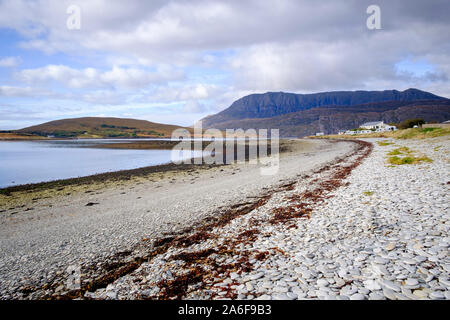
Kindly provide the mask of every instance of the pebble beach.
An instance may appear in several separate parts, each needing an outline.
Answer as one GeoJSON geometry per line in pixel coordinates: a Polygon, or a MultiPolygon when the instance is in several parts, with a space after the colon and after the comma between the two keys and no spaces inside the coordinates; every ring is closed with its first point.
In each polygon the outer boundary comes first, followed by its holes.
{"type": "MultiPolygon", "coordinates": [[[[446,136],[422,140],[370,139],[350,142],[320,142],[322,147],[308,151],[309,158],[294,152],[283,159],[288,169],[282,171],[283,176],[271,181],[257,179],[260,188],[255,188],[238,202],[225,205],[220,215],[204,215],[199,223],[182,232],[168,232],[142,239],[140,232],[131,240],[114,243],[115,247],[111,254],[89,260],[89,255],[82,259],[81,278],[74,286],[68,285],[63,264],[55,268],[56,276],[31,286],[16,280],[16,287],[12,290],[11,279],[20,278],[20,272],[10,272],[9,282],[2,278],[2,298],[37,299],[183,299],[302,300],[306,299],[365,300],[450,299],[449,218],[449,160],[450,144],[446,136]],[[388,162],[388,153],[406,146],[410,153],[418,156],[425,155],[431,160],[413,164],[393,165],[388,162]],[[333,151],[315,161],[314,154],[328,149],[333,151]]],[[[243,174],[234,168],[233,176],[243,174]]],[[[3,257],[3,268],[8,264],[3,257]]]]}
{"type": "MultiPolygon", "coordinates": [[[[124,299],[147,298],[228,299],[292,300],[299,299],[375,300],[450,299],[450,260],[448,254],[449,240],[449,166],[448,155],[450,146],[447,139],[438,139],[428,141],[388,141],[393,145],[383,146],[372,140],[374,151],[342,181],[341,186],[311,203],[312,210],[286,223],[273,223],[274,210],[299,203],[291,200],[298,195],[303,195],[316,183],[330,177],[334,168],[304,177],[291,187],[273,194],[267,202],[253,211],[234,220],[224,228],[210,230],[214,236],[187,249],[172,248],[149,263],[144,263],[134,272],[91,294],[92,298],[115,298],[124,299]],[[394,149],[405,145],[431,157],[433,162],[424,164],[393,166],[386,163],[386,154],[394,149]],[[197,275],[196,268],[200,268],[202,284],[194,283],[184,286],[188,280],[197,275]]],[[[357,154],[344,160],[345,166],[353,162],[357,154]]]]}

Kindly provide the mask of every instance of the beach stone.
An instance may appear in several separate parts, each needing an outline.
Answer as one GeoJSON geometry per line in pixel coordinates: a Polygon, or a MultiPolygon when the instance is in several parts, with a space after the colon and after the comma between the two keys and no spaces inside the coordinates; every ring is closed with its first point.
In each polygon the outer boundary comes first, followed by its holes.
{"type": "Polygon", "coordinates": [[[240,277],[238,273],[234,272],[230,273],[230,278],[233,280],[238,279],[240,277]]]}
{"type": "Polygon", "coordinates": [[[311,279],[313,277],[311,272],[307,270],[303,270],[299,273],[301,274],[303,278],[307,279],[311,279]]]}
{"type": "Polygon", "coordinates": [[[384,295],[378,292],[371,292],[369,295],[369,300],[384,300],[386,299],[384,295]]]}
{"type": "Polygon", "coordinates": [[[414,290],[413,293],[413,295],[417,296],[419,298],[426,298],[428,297],[428,293],[424,290],[414,290]]]}
{"type": "Polygon", "coordinates": [[[365,295],[365,296],[369,294],[371,290],[368,289],[363,287],[359,287],[358,290],[359,293],[365,295]]]}
{"type": "Polygon", "coordinates": [[[352,286],[347,286],[343,287],[340,291],[341,295],[351,296],[353,294],[357,292],[357,288],[352,286]]]}
{"type": "Polygon", "coordinates": [[[381,287],[377,281],[371,279],[369,280],[364,281],[364,287],[372,291],[381,290],[381,287]]]}
{"type": "Polygon", "coordinates": [[[438,279],[440,284],[441,284],[448,289],[450,289],[450,279],[443,277],[439,277],[439,279],[438,279]]]}
{"type": "Polygon", "coordinates": [[[385,248],[385,250],[390,251],[394,249],[395,249],[396,245],[395,247],[395,243],[390,242],[392,243],[387,244],[385,248]]]}
{"type": "Polygon", "coordinates": [[[363,295],[359,293],[355,293],[357,294],[352,294],[354,295],[350,296],[350,300],[366,300],[366,297],[363,295]]]}
{"type": "Polygon", "coordinates": [[[294,288],[293,287],[292,292],[297,295],[298,298],[306,297],[306,293],[299,288],[294,288]]]}
{"type": "Polygon", "coordinates": [[[335,286],[337,287],[341,287],[345,285],[345,281],[343,279],[339,278],[338,277],[335,281],[335,286]]]}
{"type": "Polygon", "coordinates": [[[338,272],[339,277],[344,278],[345,278],[345,277],[348,273],[346,269],[340,269],[338,272]]]}
{"type": "Polygon", "coordinates": [[[417,261],[413,259],[407,258],[408,259],[403,259],[403,262],[410,265],[416,265],[417,263],[417,261]]]}
{"type": "Polygon", "coordinates": [[[396,296],[394,291],[388,288],[384,288],[383,290],[383,294],[387,299],[392,300],[396,300],[397,298],[397,296],[396,296]]]}
{"type": "Polygon", "coordinates": [[[107,297],[113,300],[117,299],[117,292],[113,291],[107,291],[106,294],[107,297]]]}
{"type": "Polygon", "coordinates": [[[396,292],[394,293],[395,295],[397,300],[409,300],[405,295],[401,293],[396,292]]]}
{"type": "Polygon", "coordinates": [[[413,300],[417,299],[417,296],[416,296],[411,292],[412,291],[406,288],[402,288],[402,294],[409,299],[413,300]]]}
{"type": "Polygon", "coordinates": [[[247,277],[251,280],[255,280],[259,279],[264,276],[264,272],[258,272],[258,273],[250,275],[247,277]]]}
{"type": "Polygon", "coordinates": [[[436,255],[434,255],[428,258],[428,260],[432,262],[437,262],[441,259],[436,255]]]}
{"type": "Polygon", "coordinates": [[[375,263],[379,264],[383,264],[383,265],[387,263],[388,261],[388,260],[381,257],[377,256],[374,260],[375,263]]]}
{"type": "Polygon", "coordinates": [[[277,286],[273,288],[273,291],[276,292],[280,293],[284,293],[288,292],[288,288],[285,286],[277,286]]]}
{"type": "Polygon", "coordinates": [[[372,268],[373,272],[379,275],[381,275],[385,276],[390,274],[387,270],[385,266],[383,265],[379,265],[375,264],[371,266],[373,267],[372,268]]]}
{"type": "Polygon", "coordinates": [[[420,255],[416,256],[413,258],[419,263],[423,262],[427,260],[427,257],[420,255]]]}
{"type": "Polygon", "coordinates": [[[293,300],[297,299],[298,297],[298,295],[296,293],[292,292],[287,292],[286,294],[288,298],[292,299],[293,300]]]}
{"type": "Polygon", "coordinates": [[[329,282],[325,279],[322,278],[322,279],[317,280],[317,285],[320,287],[324,287],[329,285],[329,282]]]}
{"type": "Polygon", "coordinates": [[[419,283],[417,279],[412,278],[408,278],[405,282],[406,285],[409,286],[417,286],[419,283]]]}
{"type": "Polygon", "coordinates": [[[383,279],[379,281],[380,284],[385,287],[391,290],[398,292],[401,290],[401,287],[393,282],[385,279],[383,279]]]}
{"type": "Polygon", "coordinates": [[[290,298],[286,293],[277,293],[272,296],[274,300],[294,300],[294,298],[290,298]]]}
{"type": "Polygon", "coordinates": [[[62,285],[58,286],[55,290],[56,293],[63,291],[65,287],[63,286],[65,285],[62,285]]]}
{"type": "Polygon", "coordinates": [[[431,299],[445,299],[445,297],[443,293],[439,291],[434,291],[432,292],[431,292],[429,296],[430,296],[431,299]]]}

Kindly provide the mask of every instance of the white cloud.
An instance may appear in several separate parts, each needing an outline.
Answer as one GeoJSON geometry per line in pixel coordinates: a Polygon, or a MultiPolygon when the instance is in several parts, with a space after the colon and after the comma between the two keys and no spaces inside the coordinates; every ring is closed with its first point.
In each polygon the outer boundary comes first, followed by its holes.
{"type": "Polygon", "coordinates": [[[14,67],[18,66],[21,62],[21,59],[18,57],[7,57],[3,58],[0,58],[0,67],[14,67]]]}
{"type": "Polygon", "coordinates": [[[210,99],[215,97],[221,93],[225,89],[220,86],[212,84],[196,83],[184,83],[170,86],[161,86],[152,91],[144,92],[146,96],[145,100],[155,102],[167,102],[180,101],[199,100],[210,99]]]}
{"type": "Polygon", "coordinates": [[[182,111],[185,113],[203,113],[207,111],[208,109],[205,105],[197,101],[188,101],[183,107],[182,111]]]}
{"type": "Polygon", "coordinates": [[[30,87],[26,87],[6,86],[0,86],[0,97],[30,97],[43,96],[47,96],[51,95],[51,93],[47,91],[34,88],[30,87]]]}
{"type": "Polygon", "coordinates": [[[26,83],[41,84],[50,81],[55,81],[72,88],[92,88],[103,87],[126,88],[142,88],[154,83],[163,83],[170,80],[177,80],[182,79],[184,75],[181,71],[176,70],[169,72],[167,68],[163,67],[155,71],[149,71],[141,69],[131,68],[124,68],[115,66],[110,70],[103,72],[93,68],[76,69],[63,65],[48,65],[44,67],[33,69],[26,69],[16,73],[14,77],[26,83]]]}

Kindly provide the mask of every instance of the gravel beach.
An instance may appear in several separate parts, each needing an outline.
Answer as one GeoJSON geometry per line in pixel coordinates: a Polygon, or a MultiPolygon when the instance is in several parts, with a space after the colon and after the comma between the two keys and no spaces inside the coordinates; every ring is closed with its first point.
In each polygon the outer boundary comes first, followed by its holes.
{"type": "Polygon", "coordinates": [[[304,140],[291,142],[291,151],[280,155],[280,170],[276,176],[260,176],[258,165],[238,164],[190,171],[160,173],[150,178],[144,176],[118,182],[102,188],[89,188],[63,195],[53,195],[9,208],[3,206],[0,218],[0,294],[3,299],[41,298],[56,290],[61,293],[71,289],[64,287],[68,269],[81,266],[83,283],[102,274],[111,262],[124,253],[127,260],[140,254],[139,244],[151,242],[169,235],[186,233],[200,225],[208,218],[218,217],[229,208],[259,197],[262,193],[294,180],[300,175],[350,152],[354,147],[351,142],[332,143],[327,141],[304,140]]]}
{"type": "Polygon", "coordinates": [[[257,208],[230,221],[224,226],[201,229],[192,238],[202,240],[173,243],[149,261],[141,264],[133,271],[101,288],[84,294],[84,298],[105,299],[279,299],[283,300],[308,299],[365,300],[450,299],[450,294],[448,245],[450,240],[448,234],[449,143],[446,137],[426,140],[398,140],[377,144],[378,140],[372,139],[374,150],[369,154],[371,146],[364,145],[349,156],[301,177],[295,184],[286,185],[267,196],[257,208]],[[399,147],[407,147],[416,155],[426,155],[434,161],[409,165],[392,166],[387,161],[387,154],[399,147]]]}
{"type": "Polygon", "coordinates": [[[449,218],[449,161],[450,143],[446,137],[421,140],[368,139],[362,142],[311,140],[281,156],[280,173],[275,176],[259,176],[256,166],[236,165],[209,169],[192,176],[183,174],[151,184],[145,181],[122,194],[124,188],[113,188],[100,194],[82,194],[64,201],[52,199],[52,207],[33,210],[31,220],[26,212],[2,216],[1,235],[1,293],[3,299],[69,298],[82,299],[311,299],[364,300],[450,299],[449,218]],[[407,146],[409,155],[426,156],[433,160],[414,164],[392,165],[387,162],[388,153],[407,146]],[[81,266],[81,283],[70,283],[67,278],[71,266],[81,266]],[[86,203],[99,203],[87,207],[86,203]]]}

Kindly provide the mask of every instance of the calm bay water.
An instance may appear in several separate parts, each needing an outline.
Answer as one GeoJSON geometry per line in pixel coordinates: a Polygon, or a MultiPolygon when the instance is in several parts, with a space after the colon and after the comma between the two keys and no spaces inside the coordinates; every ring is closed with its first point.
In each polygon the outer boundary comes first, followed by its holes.
{"type": "Polygon", "coordinates": [[[85,176],[99,173],[137,168],[171,162],[171,150],[143,150],[121,149],[102,149],[88,148],[96,144],[130,142],[130,140],[116,140],[108,139],[90,140],[81,140],[35,141],[0,141],[0,188],[9,186],[85,176]]]}

